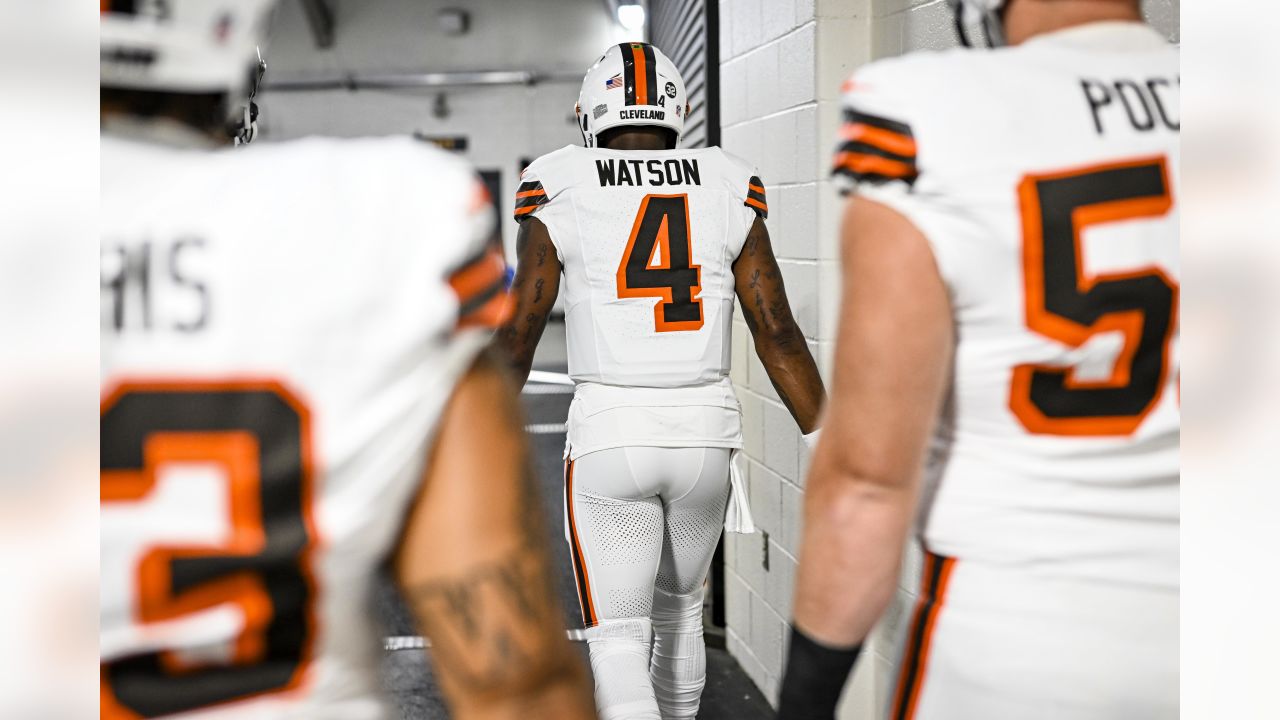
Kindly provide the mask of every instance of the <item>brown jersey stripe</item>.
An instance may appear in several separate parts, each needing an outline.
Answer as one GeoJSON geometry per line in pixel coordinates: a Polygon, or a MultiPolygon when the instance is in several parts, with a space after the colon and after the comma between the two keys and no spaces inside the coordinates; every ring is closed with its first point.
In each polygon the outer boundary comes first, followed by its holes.
{"type": "Polygon", "coordinates": [[[846,109],[843,114],[845,122],[851,124],[863,124],[878,128],[905,137],[914,138],[914,134],[907,123],[860,111],[855,109],[846,109]]]}
{"type": "Polygon", "coordinates": [[[525,198],[537,196],[546,196],[545,190],[540,187],[539,188],[521,192],[517,192],[516,198],[525,198]]]}
{"type": "Polygon", "coordinates": [[[854,152],[841,152],[836,157],[836,162],[833,172],[837,174],[848,174],[858,181],[872,181],[903,180],[913,184],[918,175],[914,165],[876,155],[854,152]]]}
{"type": "Polygon", "coordinates": [[[520,184],[517,189],[517,193],[527,192],[528,191],[538,189],[542,189],[544,185],[539,181],[527,181],[520,184]]]}
{"type": "Polygon", "coordinates": [[[755,208],[762,219],[767,219],[768,209],[767,205],[756,200],[754,198],[748,197],[743,204],[755,208]]]}
{"type": "Polygon", "coordinates": [[[893,711],[890,716],[891,720],[911,720],[915,713],[924,679],[931,642],[939,614],[943,606],[946,592],[956,559],[933,554],[926,550],[920,592],[914,611],[895,694],[893,711]]]}
{"type": "Polygon", "coordinates": [[[566,481],[566,499],[569,523],[571,547],[571,561],[575,574],[575,582],[578,592],[581,611],[585,627],[594,627],[598,621],[591,598],[590,589],[587,578],[585,563],[577,533],[575,516],[573,508],[573,477],[574,461],[570,460],[566,465],[565,477],[566,481]]]}

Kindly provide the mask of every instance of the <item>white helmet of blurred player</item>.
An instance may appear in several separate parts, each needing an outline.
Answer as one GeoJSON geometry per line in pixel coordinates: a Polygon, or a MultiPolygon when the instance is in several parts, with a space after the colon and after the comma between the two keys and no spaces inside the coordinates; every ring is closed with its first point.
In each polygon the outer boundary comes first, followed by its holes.
{"type": "Polygon", "coordinates": [[[672,131],[677,142],[682,134],[689,108],[685,85],[676,67],[663,53],[649,43],[629,42],[611,47],[586,73],[580,93],[576,111],[586,146],[595,147],[600,133],[611,128],[625,126],[658,126],[672,131]]]}
{"type": "Polygon", "coordinates": [[[960,41],[967,47],[974,46],[965,28],[981,25],[987,38],[987,42],[992,48],[1007,45],[1003,25],[1002,10],[1008,0],[947,0],[953,12],[960,41]]]}
{"type": "Polygon", "coordinates": [[[238,142],[250,140],[254,131],[252,99],[265,68],[258,49],[265,41],[270,17],[277,0],[101,0],[100,85],[106,88],[190,94],[225,94],[232,121],[242,125],[238,142]]]}

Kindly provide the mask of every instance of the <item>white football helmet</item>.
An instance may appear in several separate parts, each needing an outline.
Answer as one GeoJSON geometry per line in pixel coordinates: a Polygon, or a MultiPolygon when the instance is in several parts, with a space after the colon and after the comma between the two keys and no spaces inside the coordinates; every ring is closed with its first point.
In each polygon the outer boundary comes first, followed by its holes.
{"type": "Polygon", "coordinates": [[[233,121],[238,122],[250,112],[251,98],[265,68],[258,49],[265,42],[270,18],[277,0],[101,0],[100,85],[105,88],[181,93],[222,93],[228,95],[227,110],[233,121]]]}
{"type": "Polygon", "coordinates": [[[987,39],[987,43],[992,47],[999,47],[1007,44],[1003,26],[1002,10],[1008,0],[947,0],[953,11],[958,37],[967,48],[975,46],[968,34],[966,28],[981,24],[987,39]]]}
{"type": "Polygon", "coordinates": [[[652,45],[641,42],[629,42],[611,47],[586,73],[575,110],[586,146],[595,147],[599,132],[618,126],[659,126],[673,131],[677,143],[682,134],[689,107],[685,85],[676,67],[664,54],[652,45]]]}

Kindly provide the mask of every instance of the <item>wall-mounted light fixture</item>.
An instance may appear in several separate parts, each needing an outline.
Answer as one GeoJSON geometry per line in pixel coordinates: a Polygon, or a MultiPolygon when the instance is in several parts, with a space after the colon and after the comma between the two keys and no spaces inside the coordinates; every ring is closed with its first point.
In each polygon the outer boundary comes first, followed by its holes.
{"type": "Polygon", "coordinates": [[[631,4],[619,4],[616,11],[618,23],[625,29],[629,31],[638,33],[643,31],[646,20],[646,11],[643,5],[633,3],[631,4]]]}

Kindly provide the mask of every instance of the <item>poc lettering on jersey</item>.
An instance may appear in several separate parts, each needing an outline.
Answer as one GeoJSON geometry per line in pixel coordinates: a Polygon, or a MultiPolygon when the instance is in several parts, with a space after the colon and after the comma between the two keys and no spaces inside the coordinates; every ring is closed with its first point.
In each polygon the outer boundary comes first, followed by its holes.
{"type": "Polygon", "coordinates": [[[1085,99],[1089,106],[1097,134],[1101,135],[1118,124],[1126,123],[1139,132],[1148,132],[1160,128],[1178,132],[1180,128],[1179,102],[1180,76],[1172,77],[1153,77],[1142,80],[1129,78],[1113,80],[1082,78],[1080,82],[1085,99]]]}
{"type": "Polygon", "coordinates": [[[685,159],[650,160],[646,162],[641,160],[599,159],[595,160],[600,186],[630,186],[701,185],[701,174],[697,159],[683,158],[685,159]]]}

